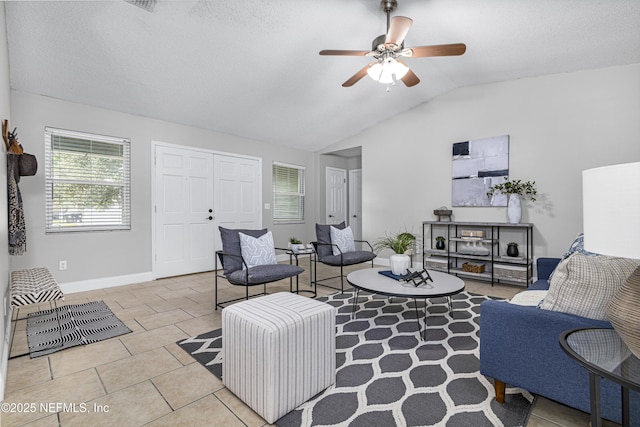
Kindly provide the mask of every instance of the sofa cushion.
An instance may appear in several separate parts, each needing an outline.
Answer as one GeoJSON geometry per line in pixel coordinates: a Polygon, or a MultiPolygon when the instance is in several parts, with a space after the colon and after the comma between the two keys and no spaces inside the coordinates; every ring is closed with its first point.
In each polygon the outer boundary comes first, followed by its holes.
{"type": "Polygon", "coordinates": [[[295,276],[302,273],[304,269],[295,265],[283,264],[275,264],[271,265],[262,265],[253,267],[246,270],[238,270],[226,276],[229,282],[235,285],[254,285],[272,282],[286,278],[295,276]]]}
{"type": "MultiPolygon", "coordinates": [[[[561,261],[567,260],[566,259],[575,253],[579,253],[586,256],[599,256],[599,254],[591,252],[585,250],[584,245],[584,234],[580,233],[574,240],[567,251],[562,255],[561,261]]],[[[555,269],[551,271],[548,277],[548,280],[550,283],[556,270],[555,269]]]]}
{"type": "MultiPolygon", "coordinates": [[[[263,235],[256,238],[241,232],[239,233],[242,257],[244,260],[248,268],[260,265],[277,264],[273,238],[271,230],[263,235]]],[[[244,264],[241,268],[245,269],[244,264]]]]}
{"type": "Polygon", "coordinates": [[[333,266],[348,265],[352,265],[370,261],[376,257],[376,253],[365,251],[355,251],[353,252],[349,252],[334,256],[335,255],[331,255],[327,256],[322,259],[322,263],[333,266]]]}
{"type": "Polygon", "coordinates": [[[331,243],[333,244],[332,249],[333,255],[339,255],[340,253],[353,252],[355,251],[355,246],[353,234],[352,230],[349,225],[343,229],[339,229],[331,225],[330,229],[331,243]]]}
{"type": "Polygon", "coordinates": [[[614,294],[631,274],[640,264],[640,260],[633,260],[624,258],[604,256],[589,256],[579,253],[574,253],[558,265],[551,280],[548,294],[540,306],[543,309],[563,312],[597,320],[608,320],[606,314],[606,308],[614,294]]]}
{"type": "Polygon", "coordinates": [[[510,303],[519,305],[528,306],[538,307],[547,295],[548,290],[529,290],[520,292],[512,297],[509,301],[510,303]]]}
{"type": "Polygon", "coordinates": [[[588,256],[598,256],[599,254],[587,251],[584,247],[584,234],[580,233],[571,245],[567,252],[563,255],[562,260],[566,259],[570,256],[575,253],[579,253],[588,256]]]}
{"type": "Polygon", "coordinates": [[[344,221],[339,224],[316,224],[316,235],[318,244],[316,250],[318,258],[321,259],[327,256],[333,255],[333,252],[331,244],[331,240],[330,227],[334,227],[338,229],[343,229],[347,226],[344,221]]]}
{"type": "Polygon", "coordinates": [[[228,275],[234,271],[241,270],[243,265],[241,255],[241,250],[239,232],[255,237],[259,237],[268,232],[267,229],[256,230],[242,229],[228,229],[223,227],[219,227],[221,237],[223,252],[235,256],[228,256],[223,258],[224,275],[228,275]]]}

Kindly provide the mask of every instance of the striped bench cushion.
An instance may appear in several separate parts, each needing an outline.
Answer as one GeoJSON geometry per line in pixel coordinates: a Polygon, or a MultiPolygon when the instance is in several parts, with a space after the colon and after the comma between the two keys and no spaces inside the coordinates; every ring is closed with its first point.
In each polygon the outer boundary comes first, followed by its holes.
{"type": "Polygon", "coordinates": [[[225,308],[222,313],[223,382],[227,388],[270,423],[275,421],[335,382],[336,357],[335,348],[335,325],[336,309],[328,304],[295,294],[283,292],[269,295],[238,303],[225,308]]]}
{"type": "Polygon", "coordinates": [[[56,300],[64,299],[64,295],[54,277],[47,268],[42,267],[15,271],[11,272],[11,283],[10,287],[11,305],[16,307],[56,300]]]}

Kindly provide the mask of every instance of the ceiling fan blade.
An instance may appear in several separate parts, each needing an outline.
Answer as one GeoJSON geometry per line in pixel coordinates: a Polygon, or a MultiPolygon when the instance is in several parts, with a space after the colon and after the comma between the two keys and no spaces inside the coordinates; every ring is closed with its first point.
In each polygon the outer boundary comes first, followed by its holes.
{"type": "Polygon", "coordinates": [[[367,73],[368,68],[370,67],[378,61],[373,61],[361,69],[357,72],[355,74],[342,84],[343,87],[350,87],[352,86],[364,77],[367,73]]]}
{"type": "MultiPolygon", "coordinates": [[[[407,73],[401,79],[403,82],[407,87],[411,87],[417,85],[420,81],[420,80],[414,72],[410,69],[409,69],[407,73]]],[[[400,63],[408,67],[406,63],[402,60],[398,60],[400,63]]]]}
{"type": "Polygon", "coordinates": [[[403,51],[403,56],[412,57],[423,57],[446,56],[455,56],[464,54],[466,50],[466,45],[462,43],[458,43],[456,44],[436,45],[428,46],[424,46],[408,48],[403,51]]]}
{"type": "Polygon", "coordinates": [[[328,55],[349,56],[364,56],[371,52],[368,51],[352,50],[323,50],[318,53],[323,56],[328,55]]]}
{"type": "Polygon", "coordinates": [[[413,22],[411,18],[400,16],[396,16],[391,19],[390,24],[385,41],[385,44],[394,44],[401,47],[403,41],[409,30],[413,22]]]}

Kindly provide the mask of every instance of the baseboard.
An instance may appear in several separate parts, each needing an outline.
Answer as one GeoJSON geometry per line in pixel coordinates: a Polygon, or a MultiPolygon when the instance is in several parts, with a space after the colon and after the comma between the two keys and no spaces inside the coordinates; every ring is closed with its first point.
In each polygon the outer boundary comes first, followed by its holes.
{"type": "Polygon", "coordinates": [[[2,362],[0,366],[0,401],[4,401],[4,394],[6,385],[6,381],[8,368],[8,363],[9,351],[8,346],[5,345],[2,353],[2,362]]]}
{"type": "Polygon", "coordinates": [[[95,290],[120,286],[156,280],[152,272],[146,272],[127,275],[99,278],[73,282],[61,283],[59,285],[64,294],[95,290]]]}
{"type": "Polygon", "coordinates": [[[0,370],[0,402],[4,400],[4,395],[6,387],[6,383],[8,368],[8,361],[10,349],[10,338],[12,325],[11,322],[12,312],[10,309],[9,312],[5,317],[5,329],[3,337],[2,353],[1,357],[0,370]]]}

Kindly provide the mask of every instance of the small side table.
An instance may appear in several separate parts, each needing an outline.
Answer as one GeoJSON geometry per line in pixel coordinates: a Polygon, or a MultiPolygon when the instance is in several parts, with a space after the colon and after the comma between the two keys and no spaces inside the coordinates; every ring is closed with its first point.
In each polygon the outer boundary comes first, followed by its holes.
{"type": "Polygon", "coordinates": [[[629,389],[640,391],[640,361],[628,348],[613,329],[595,328],[579,328],[563,332],[560,337],[560,345],[565,352],[589,372],[591,416],[591,427],[602,427],[600,400],[600,379],[605,378],[622,386],[622,426],[630,426],[629,405],[629,389]]]}
{"type": "Polygon", "coordinates": [[[313,269],[316,262],[316,254],[313,248],[308,248],[301,251],[297,251],[287,250],[285,254],[288,254],[290,258],[290,264],[292,264],[295,257],[295,265],[298,266],[299,264],[299,258],[302,256],[309,256],[309,287],[312,288],[308,290],[304,289],[300,290],[299,287],[299,276],[296,276],[296,290],[290,289],[290,292],[294,292],[298,294],[303,293],[311,293],[315,299],[317,295],[317,286],[313,280],[313,269]]]}

